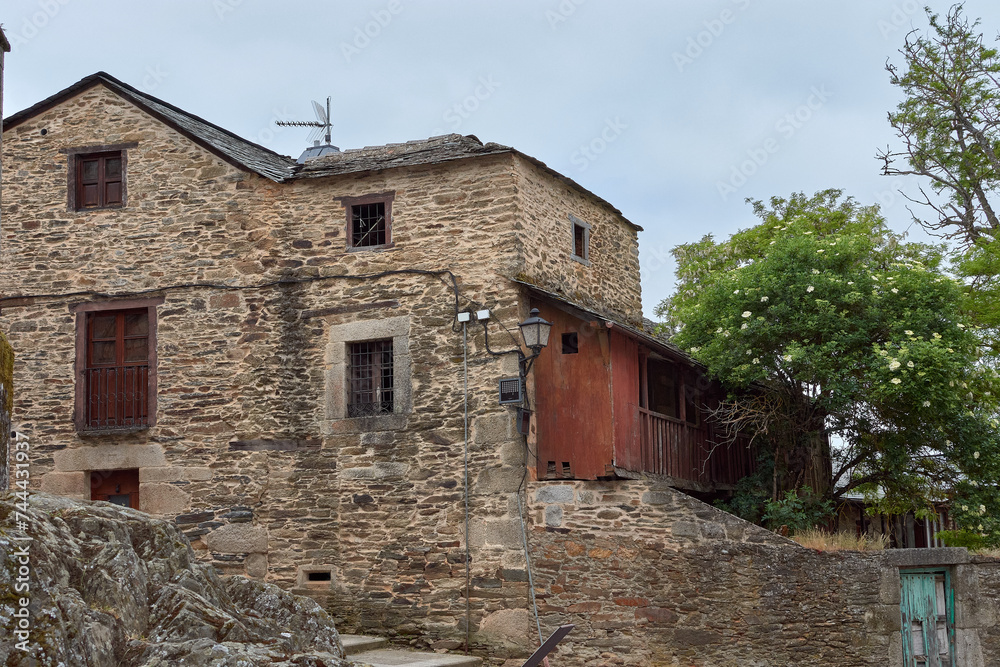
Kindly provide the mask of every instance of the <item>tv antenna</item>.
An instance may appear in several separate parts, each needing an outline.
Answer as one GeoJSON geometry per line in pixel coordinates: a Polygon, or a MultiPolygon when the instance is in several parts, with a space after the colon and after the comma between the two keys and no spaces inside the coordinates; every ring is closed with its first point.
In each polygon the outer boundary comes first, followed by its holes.
{"type": "Polygon", "coordinates": [[[332,124],[330,120],[331,115],[330,110],[331,98],[327,97],[325,110],[319,103],[313,100],[312,105],[317,118],[317,121],[288,121],[276,120],[276,125],[284,127],[310,127],[314,128],[307,139],[317,145],[319,138],[323,136],[327,145],[331,144],[331,134],[332,124]]]}

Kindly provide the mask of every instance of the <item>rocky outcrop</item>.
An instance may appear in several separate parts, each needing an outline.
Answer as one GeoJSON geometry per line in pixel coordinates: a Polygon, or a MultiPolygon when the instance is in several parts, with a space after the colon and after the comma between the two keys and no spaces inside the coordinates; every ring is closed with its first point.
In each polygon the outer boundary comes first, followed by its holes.
{"type": "Polygon", "coordinates": [[[198,563],[187,539],[169,522],[153,519],[141,512],[104,503],[81,502],[43,494],[33,494],[26,512],[16,506],[18,499],[9,495],[0,500],[0,546],[5,556],[0,575],[0,663],[9,667],[47,666],[98,667],[166,667],[176,665],[223,667],[347,667],[340,639],[330,617],[311,599],[293,595],[269,584],[238,577],[221,579],[212,567],[198,563]],[[16,586],[23,577],[25,566],[30,570],[28,592],[16,586]],[[27,640],[16,631],[24,627],[27,615],[27,640]]]}

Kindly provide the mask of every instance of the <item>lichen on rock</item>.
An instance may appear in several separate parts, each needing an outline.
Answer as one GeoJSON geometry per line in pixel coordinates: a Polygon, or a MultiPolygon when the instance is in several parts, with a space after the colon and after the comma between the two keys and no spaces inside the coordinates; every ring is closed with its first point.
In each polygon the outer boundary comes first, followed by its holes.
{"type": "Polygon", "coordinates": [[[212,567],[198,562],[186,538],[170,522],[154,519],[138,511],[101,502],[82,502],[44,494],[32,494],[27,513],[27,530],[16,529],[15,499],[11,494],[0,499],[0,547],[6,556],[0,577],[0,664],[9,667],[83,666],[90,667],[164,667],[183,664],[195,667],[347,667],[341,642],[331,618],[315,601],[288,593],[274,585],[239,577],[221,578],[212,567]],[[24,544],[23,537],[29,536],[30,593],[14,591],[19,565],[11,555],[24,544]],[[26,651],[17,646],[15,613],[23,596],[30,598],[30,632],[26,651]]]}

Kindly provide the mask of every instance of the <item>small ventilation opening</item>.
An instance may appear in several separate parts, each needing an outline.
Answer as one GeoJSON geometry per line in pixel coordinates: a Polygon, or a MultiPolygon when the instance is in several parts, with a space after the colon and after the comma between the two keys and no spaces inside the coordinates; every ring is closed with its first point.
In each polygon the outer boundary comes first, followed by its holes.
{"type": "Polygon", "coordinates": [[[333,579],[330,571],[317,571],[315,572],[307,572],[307,581],[312,582],[329,582],[333,579]]]}
{"type": "Polygon", "coordinates": [[[556,475],[556,461],[548,461],[547,465],[546,476],[548,478],[554,478],[556,475]]]}
{"type": "Polygon", "coordinates": [[[562,354],[578,354],[578,332],[570,332],[562,334],[562,354]]]}
{"type": "Polygon", "coordinates": [[[562,462],[562,478],[573,478],[570,462],[562,462]]]}

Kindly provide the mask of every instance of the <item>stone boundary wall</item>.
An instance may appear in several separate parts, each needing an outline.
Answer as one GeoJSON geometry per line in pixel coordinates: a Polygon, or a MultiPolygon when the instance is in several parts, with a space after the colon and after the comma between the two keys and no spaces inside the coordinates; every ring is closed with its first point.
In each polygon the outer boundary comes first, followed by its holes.
{"type": "Polygon", "coordinates": [[[9,486],[9,456],[10,436],[12,424],[11,420],[13,407],[13,364],[14,358],[13,351],[4,334],[0,331],[0,490],[6,490],[9,486]]]}
{"type": "Polygon", "coordinates": [[[665,486],[643,481],[531,483],[531,551],[543,636],[565,622],[577,625],[561,646],[557,659],[559,665],[749,665],[902,666],[899,568],[938,567],[951,570],[956,596],[957,665],[1000,665],[1000,627],[996,624],[1000,600],[1000,560],[972,557],[963,549],[917,549],[876,552],[820,552],[805,548],[665,486]]]}

